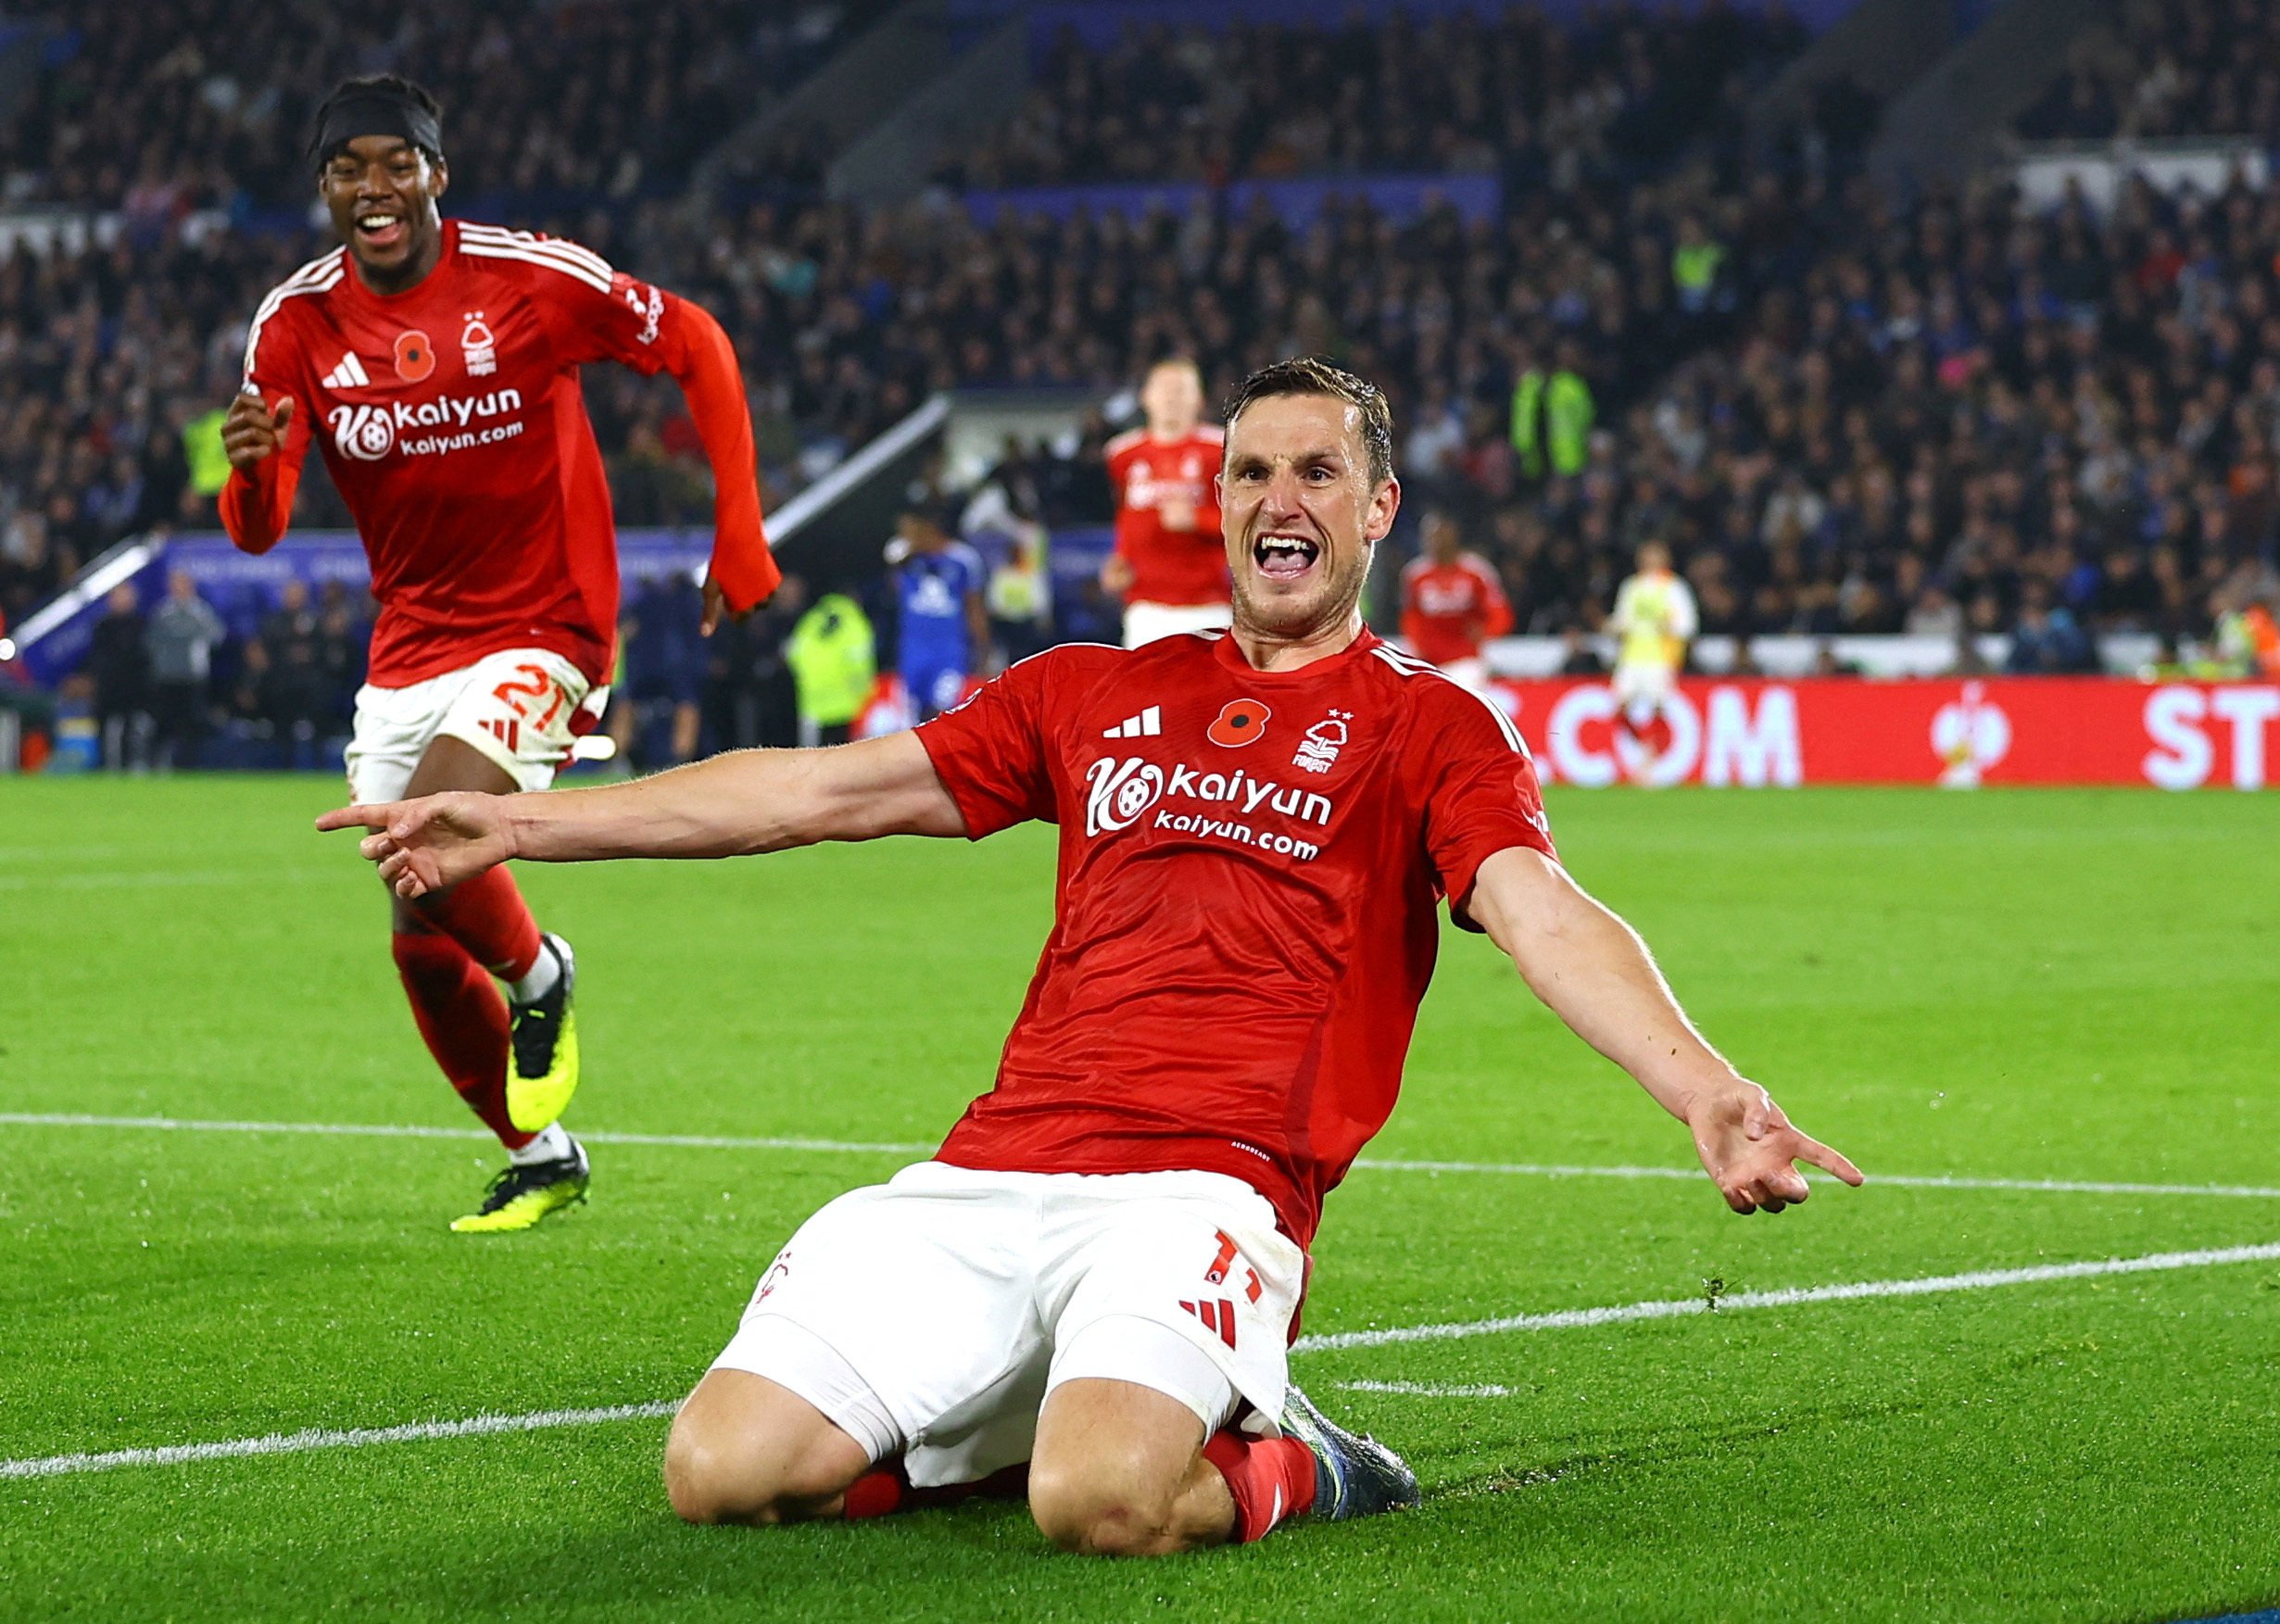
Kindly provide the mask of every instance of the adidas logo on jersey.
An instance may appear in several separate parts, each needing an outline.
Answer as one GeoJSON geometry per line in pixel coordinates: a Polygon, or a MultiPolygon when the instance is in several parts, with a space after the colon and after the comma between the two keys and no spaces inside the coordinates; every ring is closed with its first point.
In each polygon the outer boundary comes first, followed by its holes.
{"type": "Polygon", "coordinates": [[[321,382],[325,387],[336,389],[369,385],[370,378],[359,359],[352,351],[344,355],[333,370],[322,377],[321,382]]]}
{"type": "Polygon", "coordinates": [[[1108,738],[1122,738],[1161,736],[1161,707],[1152,705],[1120,724],[1104,730],[1102,736],[1108,738]]]}

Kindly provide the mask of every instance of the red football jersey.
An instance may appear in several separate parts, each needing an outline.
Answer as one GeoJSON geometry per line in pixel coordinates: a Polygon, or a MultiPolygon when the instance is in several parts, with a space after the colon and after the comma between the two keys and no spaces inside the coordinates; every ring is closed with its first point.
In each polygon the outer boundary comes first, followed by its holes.
{"type": "MultiPolygon", "coordinates": [[[[265,504],[285,513],[312,435],[359,529],[380,608],[369,663],[373,684],[398,687],[460,668],[498,648],[531,646],[561,653],[599,684],[612,662],[618,593],[615,536],[603,465],[582,399],[578,366],[604,359],[686,378],[701,370],[698,348],[721,340],[716,324],[674,296],[617,271],[576,244],[447,220],[438,265],[410,290],[386,296],[365,286],[344,247],[307,265],[263,299],[248,332],[246,381],[271,404],[287,395],[296,402],[283,448],[253,476],[235,474],[223,493],[223,518],[243,545],[267,546],[283,525],[246,518],[265,504]]],[[[761,535],[756,485],[748,500],[724,478],[728,524],[749,577],[731,602],[773,589],[775,572],[761,535]]],[[[724,447],[740,432],[750,471],[750,418],[724,429],[724,447]]]]}
{"type": "Polygon", "coordinates": [[[1403,571],[1403,634],[1416,655],[1439,666],[1479,656],[1483,640],[1507,633],[1514,623],[1510,606],[1493,568],[1478,555],[1466,552],[1445,566],[1420,556],[1403,571]]]}
{"type": "Polygon", "coordinates": [[[1415,1016],[1435,961],[1438,899],[1464,899],[1482,861],[1511,846],[1553,851],[1534,768],[1518,731],[1501,711],[1365,631],[1351,648],[1291,673],[1254,671],[1230,636],[1175,636],[1133,651],[1068,645],[1021,662],[918,734],[976,839],[1032,817],[1060,825],[1056,919],[990,1090],[969,1107],[938,1154],[960,1166],[1039,1172],[1214,1171],[1243,1179],[1265,1194],[1295,1240],[1310,1243],[1325,1197],[1392,1110],[1415,1016]]]}
{"type": "Polygon", "coordinates": [[[1134,575],[1126,600],[1177,606],[1225,604],[1230,600],[1217,486],[1224,452],[1222,429],[1205,423],[1178,440],[1159,443],[1143,428],[1112,439],[1107,447],[1107,466],[1116,500],[1115,551],[1130,563],[1134,575]],[[1195,518],[1193,530],[1172,530],[1163,521],[1166,500],[1192,508],[1195,518]]]}

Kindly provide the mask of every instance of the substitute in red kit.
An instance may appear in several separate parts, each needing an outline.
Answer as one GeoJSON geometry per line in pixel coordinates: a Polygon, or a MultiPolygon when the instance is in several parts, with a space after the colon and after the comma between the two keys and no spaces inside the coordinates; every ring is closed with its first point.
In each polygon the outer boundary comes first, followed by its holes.
{"type": "MultiPolygon", "coordinates": [[[[613,522],[601,459],[581,396],[579,367],[604,359],[676,378],[716,475],[715,543],[704,589],[704,630],[762,603],[780,579],[764,537],[749,411],[734,348],[712,315],[566,241],[439,216],[449,176],[435,99],[408,80],[384,75],[346,81],[319,107],[309,156],[342,247],[306,265],[270,292],[250,319],[244,384],[222,435],[234,472],[220,496],[221,519],[241,549],[266,552],[285,534],[305,456],[314,440],[366,546],[379,612],[346,762],[352,795],[367,802],[452,789],[499,792],[543,789],[601,711],[613,655],[619,589],[613,522]]],[[[510,1163],[455,1230],[521,1230],[586,1193],[588,1163],[559,1121],[580,1079],[570,946],[539,926],[503,867],[433,898],[394,901],[393,953],[422,1037],[447,1078],[507,1148],[510,1163]]]]}

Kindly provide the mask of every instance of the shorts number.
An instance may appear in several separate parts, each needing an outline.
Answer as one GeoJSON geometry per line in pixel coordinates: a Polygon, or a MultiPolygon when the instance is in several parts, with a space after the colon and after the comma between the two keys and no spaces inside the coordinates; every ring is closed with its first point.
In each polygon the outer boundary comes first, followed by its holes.
{"type": "Polygon", "coordinates": [[[544,668],[525,663],[513,668],[524,681],[508,680],[494,687],[494,696],[522,718],[528,720],[528,708],[524,699],[545,698],[551,690],[552,699],[547,710],[535,724],[541,732],[551,724],[567,698],[566,692],[554,684],[544,668]]]}

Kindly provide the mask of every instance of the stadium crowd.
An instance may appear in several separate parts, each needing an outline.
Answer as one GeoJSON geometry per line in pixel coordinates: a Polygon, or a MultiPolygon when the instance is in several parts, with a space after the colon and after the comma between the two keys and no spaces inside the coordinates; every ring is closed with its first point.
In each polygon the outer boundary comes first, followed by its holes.
{"type": "Polygon", "coordinates": [[[1072,28],[1053,44],[1023,107],[970,151],[946,158],[938,178],[950,185],[990,187],[1106,181],[1211,183],[1308,175],[1382,173],[1501,174],[1515,191],[1649,172],[1707,134],[1731,164],[1741,156],[1745,95],[1810,41],[1808,32],[1778,2],[1747,13],[1714,0],[1691,14],[1617,6],[1589,12],[1567,28],[1532,7],[1447,14],[1421,22],[1402,12],[1379,21],[1355,14],[1331,28],[1234,23],[1223,28],[1138,27],[1109,51],[1091,50],[1072,28]]]}
{"type": "MultiPolygon", "coordinates": [[[[1795,176],[1733,162],[1738,94],[1796,44],[1790,24],[1711,8],[1693,22],[1620,9],[1567,37],[1519,9],[1486,25],[1450,20],[1369,36],[1402,70],[1376,82],[1347,34],[1265,30],[1150,38],[1095,57],[1064,41],[1038,97],[951,177],[962,182],[1115,177],[1154,143],[1199,178],[1400,164],[1459,171],[1493,157],[1508,185],[1501,219],[1469,222],[1447,207],[1399,220],[1347,199],[1296,225],[1268,209],[976,218],[947,189],[898,211],[785,199],[700,219],[659,197],[534,218],[714,308],[747,362],[764,475],[779,499],[945,386],[1128,384],[1156,355],[1194,354],[1215,391],[1275,357],[1321,352],[1388,384],[1414,496],[1449,507],[1504,576],[1523,632],[1596,628],[1641,540],[1671,542],[1713,632],[2016,632],[2027,669],[2084,667],[2101,631],[2197,636],[2270,583],[2280,378],[2280,198],[2236,183],[2223,197],[2170,199],[2138,185],[2103,220],[2076,199],[2045,219],[1997,184],[1894,208],[1839,168],[1795,176]],[[1292,150],[1277,85],[1310,82],[1392,105],[1366,144],[1292,150]],[[1674,97],[1672,64],[1701,58],[1727,68],[1718,94],[1674,97]],[[1116,125],[1111,107],[1180,107],[1178,132],[1116,125]],[[1255,60],[1262,101],[1200,94],[1255,60]],[[1040,169],[1032,132],[1067,122],[1064,168],[1040,169]],[[1605,169],[1529,168],[1561,143],[1605,169]],[[1606,117],[1592,141],[1558,123],[1586,104],[1606,117]]],[[[0,260],[0,612],[17,620],[86,556],[152,522],[208,523],[225,472],[212,427],[236,380],[244,321],[264,288],[322,245],[316,240],[207,228],[179,211],[143,230],[130,208],[117,235],[0,260]]],[[[587,390],[624,523],[702,522],[710,506],[699,442],[674,391],[615,369],[596,369],[587,390]]],[[[120,11],[14,131],[10,170],[62,197],[128,182],[61,110],[153,38],[120,11]]],[[[321,85],[321,64],[255,57],[246,97],[205,112],[230,163],[206,167],[244,195],[302,183],[283,84],[321,85]]],[[[1106,518],[1097,421],[1070,453],[1018,447],[1002,485],[1049,526],[1106,518]]],[[[510,119],[513,78],[501,89],[466,85],[449,139],[467,190],[517,160],[485,145],[524,132],[518,152],[550,150],[549,108],[510,119]]],[[[312,476],[298,522],[341,522],[337,497],[312,476]]],[[[202,62],[156,74],[202,95],[202,62]]],[[[429,35],[405,35],[397,55],[424,62],[429,35]]],[[[586,72],[638,72],[639,51],[586,72]]],[[[607,200],[611,179],[568,177],[607,200]]],[[[668,27],[710,8],[666,6],[668,27]]],[[[751,38],[750,7],[721,14],[751,38]]]]}
{"type": "Polygon", "coordinates": [[[2268,137],[2280,124],[2280,13],[2261,0],[2133,0],[2120,30],[2091,35],[2073,48],[2062,76],[2017,122],[2018,133],[2032,140],[2100,141],[2111,138],[2155,139],[2190,135],[2268,137]]]}
{"type": "Polygon", "coordinates": [[[651,0],[642,6],[514,0],[472,7],[444,0],[402,0],[385,8],[296,7],[288,25],[251,28],[226,0],[182,0],[158,7],[131,0],[78,0],[11,18],[49,33],[54,61],[0,138],[8,204],[50,203],[123,210],[132,231],[147,239],[195,208],[306,210],[309,194],[303,148],[310,112],[334,82],[352,73],[397,70],[419,78],[461,118],[452,125],[452,157],[472,195],[597,201],[673,194],[711,144],[825,58],[854,26],[885,8],[877,0],[651,0]]]}
{"type": "Polygon", "coordinates": [[[2075,198],[2047,219],[1997,184],[1892,210],[1862,189],[1843,199],[1855,231],[1832,234],[1802,268],[1758,287],[1737,337],[1681,368],[1619,416],[1620,434],[1594,437],[1582,469],[1493,515],[1522,623],[1595,623],[1631,543],[1656,534],[1674,540],[1694,583],[1708,631],[2023,631],[2028,669],[2087,668],[2090,632],[2201,633],[2234,602],[2270,586],[2280,399],[2280,195],[2236,184],[2216,200],[2169,199],[2139,183],[2103,221],[2075,198]]]}

